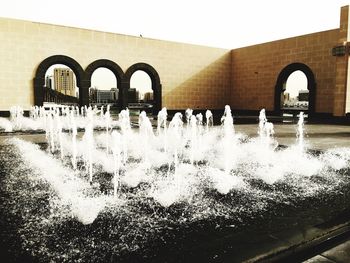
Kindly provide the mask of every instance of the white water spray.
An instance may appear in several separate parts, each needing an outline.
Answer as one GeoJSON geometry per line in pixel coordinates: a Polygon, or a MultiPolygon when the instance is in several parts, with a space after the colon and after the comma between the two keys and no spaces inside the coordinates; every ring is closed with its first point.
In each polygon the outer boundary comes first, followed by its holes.
{"type": "Polygon", "coordinates": [[[128,141],[131,128],[130,120],[129,111],[127,108],[126,110],[122,110],[119,114],[119,120],[121,129],[122,137],[122,146],[123,160],[123,164],[125,165],[127,161],[128,157],[128,150],[127,143],[128,141]]]}
{"type": "Polygon", "coordinates": [[[209,127],[213,126],[213,115],[211,111],[210,110],[206,110],[205,116],[206,118],[206,129],[208,132],[209,128],[209,127]]]}
{"type": "Polygon", "coordinates": [[[74,170],[77,169],[77,144],[76,140],[77,134],[77,128],[74,115],[74,111],[72,111],[70,115],[71,126],[72,136],[72,159],[71,157],[72,165],[74,170]]]}
{"type": "Polygon", "coordinates": [[[110,105],[107,105],[106,113],[104,115],[105,124],[106,132],[106,151],[108,155],[109,152],[109,132],[111,124],[110,109],[110,105]]]}
{"type": "Polygon", "coordinates": [[[85,159],[85,163],[89,177],[89,182],[92,183],[93,175],[93,157],[92,157],[94,149],[94,145],[93,128],[93,114],[91,109],[89,106],[87,113],[87,117],[89,120],[85,128],[85,132],[83,136],[83,142],[85,143],[86,147],[86,153],[84,153],[85,159]]]}
{"type": "Polygon", "coordinates": [[[166,154],[167,150],[167,110],[164,106],[161,111],[159,111],[157,118],[157,134],[160,135],[162,134],[163,136],[163,149],[166,154]],[[163,134],[162,131],[161,126],[162,128],[163,126],[163,134]]]}
{"type": "Polygon", "coordinates": [[[298,145],[300,150],[303,151],[304,149],[304,113],[302,112],[300,112],[299,117],[297,131],[298,145]]]}
{"type": "Polygon", "coordinates": [[[224,145],[224,160],[225,174],[229,174],[233,166],[233,149],[235,148],[233,144],[236,143],[233,141],[235,133],[233,122],[233,117],[231,111],[230,105],[226,105],[225,107],[224,114],[221,119],[222,124],[223,122],[224,132],[224,139],[223,137],[224,145]]]}
{"type": "Polygon", "coordinates": [[[112,144],[113,164],[113,195],[117,197],[120,181],[120,177],[121,157],[120,159],[121,149],[120,136],[119,132],[118,132],[114,130],[111,134],[112,140],[112,144]]]}

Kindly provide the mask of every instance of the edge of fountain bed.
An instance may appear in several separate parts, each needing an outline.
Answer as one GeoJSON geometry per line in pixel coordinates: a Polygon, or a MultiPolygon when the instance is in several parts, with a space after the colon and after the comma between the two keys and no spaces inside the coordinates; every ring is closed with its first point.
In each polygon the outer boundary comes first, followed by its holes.
{"type": "Polygon", "coordinates": [[[329,229],[325,234],[317,236],[313,238],[297,244],[291,246],[287,248],[277,249],[268,252],[264,254],[257,255],[257,256],[244,261],[245,263],[252,262],[295,262],[301,260],[305,260],[318,254],[328,249],[333,247],[342,241],[350,235],[350,220],[348,222],[329,229]]]}

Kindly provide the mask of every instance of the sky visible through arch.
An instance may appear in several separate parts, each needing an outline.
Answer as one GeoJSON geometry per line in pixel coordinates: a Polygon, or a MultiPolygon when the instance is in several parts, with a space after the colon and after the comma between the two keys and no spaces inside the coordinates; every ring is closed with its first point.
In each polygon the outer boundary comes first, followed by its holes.
{"type": "Polygon", "coordinates": [[[307,90],[307,85],[308,83],[306,75],[302,72],[302,71],[298,70],[290,74],[290,75],[287,80],[286,85],[286,92],[288,92],[289,93],[291,98],[295,98],[299,95],[299,91],[302,90],[307,90]]]}
{"type": "MultiPolygon", "coordinates": [[[[321,31],[338,28],[340,17],[340,6],[350,5],[350,0],[296,0],[292,1],[270,0],[249,0],[243,1],[223,0],[209,1],[187,0],[101,0],[97,1],[69,0],[63,0],[52,2],[45,0],[1,0],[0,17],[6,17],[53,24],[69,26],[137,36],[141,35],[145,38],[151,38],[231,49],[291,37],[321,31]]],[[[112,80],[101,75],[100,80],[105,82],[104,86],[112,80]]],[[[142,83],[146,85],[147,79],[142,83]]]]}

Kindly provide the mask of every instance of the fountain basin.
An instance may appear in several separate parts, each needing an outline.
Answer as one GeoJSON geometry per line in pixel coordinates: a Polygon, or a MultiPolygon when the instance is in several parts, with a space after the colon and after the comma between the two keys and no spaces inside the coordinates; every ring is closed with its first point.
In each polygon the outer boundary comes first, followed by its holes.
{"type": "MultiPolygon", "coordinates": [[[[92,222],[81,222],[72,211],[75,204],[62,201],[58,193],[25,158],[17,146],[13,144],[0,146],[1,180],[0,188],[1,208],[1,236],[3,253],[12,258],[14,262],[80,261],[85,262],[147,262],[226,261],[237,262],[265,257],[273,252],[284,251],[324,235],[347,222],[349,213],[350,187],[349,169],[345,167],[337,170],[333,168],[328,171],[333,177],[321,173],[308,176],[297,176],[292,174],[288,177],[271,184],[248,174],[241,174],[243,167],[236,167],[235,173],[246,185],[242,187],[234,187],[226,193],[220,193],[215,186],[215,181],[205,180],[206,184],[193,178],[204,176],[211,177],[201,171],[205,164],[198,164],[198,170],[186,172],[180,189],[184,189],[189,179],[196,186],[190,194],[186,190],[176,202],[162,206],[153,195],[162,185],[154,177],[163,176],[162,181],[166,186],[166,167],[158,168],[156,175],[148,174],[153,180],[131,187],[123,183],[119,198],[111,197],[110,174],[96,171],[96,182],[86,195],[90,198],[103,198],[104,207],[92,222]]],[[[82,213],[90,211],[87,207],[82,206],[82,213]]],[[[41,145],[40,151],[46,151],[47,145],[41,145]]],[[[275,151],[282,151],[289,149],[282,147],[275,151]]],[[[58,154],[53,159],[60,159],[58,154]]],[[[324,153],[318,152],[319,157],[324,153]]]]}

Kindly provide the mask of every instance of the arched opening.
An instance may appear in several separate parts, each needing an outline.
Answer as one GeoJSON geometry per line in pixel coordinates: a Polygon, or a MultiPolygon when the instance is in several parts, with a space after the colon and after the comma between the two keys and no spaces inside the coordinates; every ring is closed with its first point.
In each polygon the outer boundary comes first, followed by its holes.
{"type": "MultiPolygon", "coordinates": [[[[152,112],[154,116],[158,113],[161,108],[161,101],[162,97],[161,92],[161,85],[159,76],[157,72],[151,65],[144,63],[136,63],[127,70],[125,74],[125,78],[126,88],[129,90],[132,88],[135,88],[130,85],[135,83],[134,78],[132,84],[131,81],[132,76],[136,73],[136,79],[140,78],[140,89],[142,92],[142,94],[148,94],[145,96],[151,96],[150,90],[147,86],[149,82],[148,77],[150,78],[151,82],[151,89],[153,92],[153,101],[150,97],[146,98],[148,101],[153,103],[146,103],[147,108],[142,108],[144,104],[138,105],[140,106],[140,110],[143,109],[147,110],[148,112],[152,112]],[[140,71],[140,74],[135,72],[140,71]]],[[[129,101],[129,95],[125,97],[129,101]]],[[[130,93],[128,90],[127,95],[130,93]]],[[[140,97],[140,91],[138,95],[140,97]]],[[[126,105],[128,107],[129,102],[126,105]]],[[[135,97],[137,95],[132,95],[135,97]]],[[[133,89],[131,92],[134,92],[133,89]]],[[[136,93],[136,86],[135,91],[136,93]]]]}
{"type": "Polygon", "coordinates": [[[43,106],[50,106],[56,104],[67,105],[71,105],[76,106],[79,102],[79,90],[76,84],[77,82],[75,74],[71,68],[63,64],[55,64],[50,66],[45,73],[45,80],[43,88],[44,90],[43,106]]]}
{"type": "Polygon", "coordinates": [[[119,98],[118,87],[118,81],[116,77],[111,70],[104,67],[101,67],[96,69],[93,73],[91,77],[91,86],[89,92],[89,101],[90,105],[99,107],[104,106],[110,105],[113,110],[119,109],[118,98],[119,98]]]}
{"type": "Polygon", "coordinates": [[[304,111],[308,111],[309,97],[309,91],[307,88],[307,77],[302,71],[298,70],[290,74],[285,84],[284,90],[281,97],[281,106],[283,110],[291,109],[295,110],[304,111]]]}
{"type": "Polygon", "coordinates": [[[85,75],[81,65],[72,58],[62,55],[55,55],[45,59],[39,64],[33,81],[34,83],[34,104],[42,107],[45,100],[53,103],[62,104],[78,104],[81,106],[88,105],[88,95],[86,87],[85,75]],[[59,65],[59,67],[65,69],[61,71],[57,71],[57,78],[60,78],[59,72],[63,73],[61,83],[65,83],[64,78],[67,84],[69,82],[74,82],[75,87],[76,87],[74,91],[63,84],[56,84],[63,86],[59,89],[65,92],[59,92],[55,90],[54,77],[55,79],[54,72],[55,65],[59,65]],[[50,83],[50,76],[52,76],[51,85],[51,89],[47,87],[50,83]],[[72,72],[73,72],[76,78],[72,80],[72,72]],[[69,91],[69,95],[63,94],[69,91]],[[72,71],[70,74],[67,68],[72,71]],[[78,99],[77,96],[77,90],[78,92],[78,99]],[[75,94],[75,96],[69,96],[75,94]],[[47,80],[46,77],[49,77],[47,80]]]}
{"type": "Polygon", "coordinates": [[[136,70],[132,75],[130,79],[130,87],[128,90],[128,108],[130,109],[137,108],[135,109],[141,108],[145,110],[151,114],[154,102],[154,99],[152,87],[152,81],[149,75],[145,71],[141,70],[136,70]]]}
{"type": "Polygon", "coordinates": [[[278,76],[276,83],[275,92],[275,112],[280,115],[287,114],[291,114],[295,115],[301,111],[303,111],[308,114],[309,117],[315,113],[316,84],[314,75],[311,69],[306,65],[302,63],[292,63],[282,69],[282,70],[278,76]]]}
{"type": "Polygon", "coordinates": [[[104,59],[100,59],[95,61],[88,65],[85,71],[88,85],[89,89],[89,99],[91,103],[100,106],[110,104],[113,110],[120,110],[125,107],[123,88],[122,82],[124,79],[124,73],[122,69],[114,62],[110,60],[104,59]]]}

